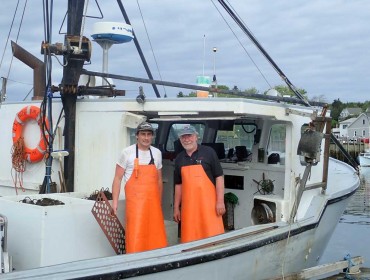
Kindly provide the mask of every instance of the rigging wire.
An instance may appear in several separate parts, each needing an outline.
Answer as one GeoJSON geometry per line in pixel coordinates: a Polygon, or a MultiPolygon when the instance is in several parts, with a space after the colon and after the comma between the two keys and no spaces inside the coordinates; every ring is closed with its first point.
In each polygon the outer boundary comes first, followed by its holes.
{"type": "Polygon", "coordinates": [[[7,80],[11,82],[17,83],[25,85],[29,85],[29,86],[34,84],[31,83],[23,82],[15,80],[8,78],[7,80]]]}
{"type": "Polygon", "coordinates": [[[86,0],[84,3],[84,10],[82,18],[81,28],[80,30],[79,47],[78,45],[79,51],[81,51],[82,45],[82,41],[84,30],[86,18],[88,5],[89,5],[89,0],[86,0]]]}
{"type": "MultiPolygon", "coordinates": [[[[100,14],[100,16],[92,16],[86,15],[84,16],[88,18],[103,19],[104,17],[104,16],[98,2],[98,0],[95,0],[95,2],[100,14]]],[[[66,32],[62,32],[62,30],[63,26],[68,14],[68,12],[67,10],[62,21],[61,25],[60,25],[58,34],[62,35],[63,34],[67,34],[66,32]]]]}
{"type": "MultiPolygon", "coordinates": [[[[18,41],[19,36],[23,21],[26,7],[27,5],[27,1],[29,0],[26,0],[24,4],[23,10],[20,23],[17,34],[15,42],[17,43],[18,41]]],[[[14,58],[14,56],[12,55],[8,71],[6,79],[7,78],[8,80],[10,73],[11,69],[13,60],[14,58]]]]}
{"type": "MultiPolygon", "coordinates": [[[[13,144],[11,152],[12,158],[12,173],[11,173],[13,180],[16,192],[18,195],[17,187],[19,187],[24,193],[25,189],[23,187],[23,174],[26,169],[26,162],[24,158],[24,153],[25,145],[22,136],[18,141],[13,144]],[[14,171],[14,177],[13,174],[13,169],[14,171]]],[[[17,43],[19,36],[22,25],[27,4],[27,0],[26,0],[24,4],[23,10],[16,38],[17,43]]],[[[10,74],[11,69],[14,56],[12,55],[6,79],[8,79],[10,74]]],[[[13,26],[15,16],[18,9],[19,0],[15,12],[12,23],[13,26]]],[[[12,28],[11,27],[8,38],[9,40],[10,33],[12,28]]],[[[7,46],[8,39],[6,44],[7,46]]]]}
{"type": "MultiPolygon", "coordinates": [[[[51,80],[52,64],[51,55],[47,48],[45,48],[44,56],[44,60],[46,71],[46,86],[45,91],[44,98],[41,104],[42,119],[44,120],[48,114],[46,113],[48,102],[48,93],[51,86],[51,80]]],[[[44,40],[45,44],[50,44],[52,35],[51,33],[52,27],[52,10],[53,0],[51,0],[51,6],[49,9],[49,4],[47,0],[43,1],[43,8],[44,30],[44,40]]],[[[42,131],[46,131],[51,137],[52,125],[51,119],[49,122],[49,127],[47,127],[45,122],[43,122],[42,126],[42,131]]],[[[48,147],[50,143],[45,134],[44,137],[48,147]]],[[[53,142],[50,137],[50,142],[53,142]]],[[[48,116],[51,117],[51,115],[48,116]]]]}
{"type": "Polygon", "coordinates": [[[286,84],[292,92],[294,92],[296,96],[304,102],[306,106],[311,106],[307,99],[304,97],[290,81],[284,73],[269,55],[255,37],[246,27],[241,20],[225,2],[224,0],[217,0],[220,4],[226,11],[235,22],[256,46],[258,49],[269,62],[278,74],[286,84]]]}
{"type": "Polygon", "coordinates": [[[0,63],[0,68],[1,68],[5,54],[6,50],[9,40],[10,36],[13,26],[16,14],[17,14],[17,12],[19,4],[19,0],[17,2],[17,3],[13,17],[9,31],[6,42],[4,48],[4,49],[0,63]]]}
{"type": "Polygon", "coordinates": [[[33,86],[31,89],[26,95],[22,101],[25,101],[29,95],[31,92],[32,94],[33,88],[33,86]]]}
{"type": "MultiPolygon", "coordinates": [[[[261,44],[260,44],[252,33],[248,29],[237,14],[232,11],[235,9],[232,9],[226,4],[224,0],[217,0],[220,4],[227,12],[230,16],[235,22],[250,39],[269,62],[288,87],[306,106],[311,107],[312,105],[305,96],[300,93],[274,61],[264,49],[261,44]]],[[[356,161],[352,159],[352,158],[339,143],[335,136],[331,132],[330,136],[331,138],[343,153],[348,160],[350,161],[352,166],[357,170],[357,165],[356,161]]]]}
{"type": "Polygon", "coordinates": [[[68,65],[68,60],[65,60],[67,61],[63,64],[60,60],[57,55],[53,54],[51,54],[57,61],[60,66],[65,67],[68,65]]]}
{"type": "MultiPolygon", "coordinates": [[[[48,48],[46,48],[44,54],[44,62],[46,66],[46,86],[45,91],[44,98],[41,104],[41,118],[43,121],[41,130],[48,147],[46,162],[46,168],[44,180],[41,188],[39,193],[49,193],[51,189],[50,185],[52,184],[51,175],[51,170],[53,158],[50,156],[53,149],[53,145],[57,130],[59,124],[62,118],[64,111],[64,106],[59,114],[59,116],[55,126],[55,130],[53,130],[52,107],[52,99],[53,97],[51,89],[52,83],[52,58],[55,54],[51,54],[48,48]],[[45,116],[49,117],[48,118],[49,125],[48,127],[45,121],[45,116]],[[47,133],[49,137],[45,137],[47,133]]],[[[44,40],[47,45],[52,41],[52,34],[53,0],[50,1],[50,6],[47,0],[43,2],[44,13],[43,11],[44,21],[44,40]]],[[[61,62],[58,60],[59,64],[61,62]]]]}
{"type": "MultiPolygon", "coordinates": [[[[297,192],[294,197],[295,198],[293,206],[291,211],[291,215],[288,221],[289,227],[288,234],[285,245],[284,244],[285,249],[283,252],[283,256],[281,264],[281,275],[283,280],[285,279],[285,272],[286,258],[286,254],[288,250],[288,246],[290,241],[291,233],[292,226],[294,222],[294,217],[296,217],[297,212],[298,208],[297,201],[297,192]]],[[[297,189],[300,182],[299,180],[296,180],[295,189],[297,189]]]]}
{"type": "MultiPolygon", "coordinates": [[[[40,106],[40,115],[42,122],[42,135],[47,144],[47,152],[44,181],[40,190],[40,193],[50,193],[52,180],[51,181],[51,176],[52,158],[50,155],[52,151],[53,147],[54,137],[53,131],[52,112],[52,93],[51,88],[52,58],[51,54],[48,48],[45,48],[44,56],[44,60],[46,71],[46,81],[45,92],[43,100],[40,106]],[[48,126],[45,120],[47,116],[49,124],[48,126]],[[47,133],[49,137],[45,137],[47,133]]],[[[52,36],[52,32],[53,0],[50,1],[50,6],[48,0],[44,0],[43,3],[44,36],[44,42],[47,46],[51,42],[52,36]]]]}
{"type": "MultiPolygon", "coordinates": [[[[137,4],[141,17],[143,23],[147,38],[149,42],[149,43],[153,56],[157,69],[161,82],[163,80],[160,72],[159,67],[154,51],[149,35],[144,19],[141,8],[139,2],[139,0],[137,0],[137,4]]],[[[164,97],[167,97],[166,89],[164,85],[163,87],[164,93],[165,91],[164,97]]]]}
{"type": "Polygon", "coordinates": [[[213,0],[211,0],[211,1],[215,8],[218,12],[235,37],[239,43],[242,48],[243,48],[245,52],[248,56],[251,61],[255,66],[269,87],[272,88],[271,84],[269,82],[258,66],[249,53],[241,41],[232,28],[220,11],[217,7],[213,0]]]}
{"type": "MultiPolygon", "coordinates": [[[[140,57],[147,74],[149,78],[153,80],[153,77],[150,70],[143,53],[134,31],[133,32],[134,37],[133,40],[140,57]]],[[[121,11],[123,17],[124,17],[126,24],[131,24],[123,5],[121,0],[117,0],[117,2],[121,11]]],[[[152,86],[154,91],[157,98],[160,98],[161,96],[159,92],[156,84],[152,83],[152,86]]]]}

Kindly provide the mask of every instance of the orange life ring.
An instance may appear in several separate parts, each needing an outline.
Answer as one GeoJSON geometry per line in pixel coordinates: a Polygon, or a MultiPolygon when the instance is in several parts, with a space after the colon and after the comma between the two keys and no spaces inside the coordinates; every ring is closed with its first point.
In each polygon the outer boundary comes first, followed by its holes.
{"type": "MultiPolygon", "coordinates": [[[[46,141],[41,130],[40,112],[40,108],[36,106],[30,105],[25,107],[20,111],[16,114],[15,119],[13,123],[12,133],[13,143],[17,142],[20,137],[22,137],[24,126],[28,121],[32,120],[36,120],[40,128],[40,140],[37,147],[33,149],[26,147],[25,146],[24,157],[27,161],[32,163],[41,161],[44,157],[46,151],[47,145],[46,141]]],[[[47,128],[49,127],[48,119],[44,118],[45,123],[47,128]]],[[[47,134],[44,135],[48,138],[47,134]]]]}

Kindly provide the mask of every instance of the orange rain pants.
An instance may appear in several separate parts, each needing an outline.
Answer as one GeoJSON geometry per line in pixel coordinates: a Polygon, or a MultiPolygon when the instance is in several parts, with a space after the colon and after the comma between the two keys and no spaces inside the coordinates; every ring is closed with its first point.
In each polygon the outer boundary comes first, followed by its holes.
{"type": "Polygon", "coordinates": [[[222,216],[218,216],[216,212],[216,190],[214,185],[208,177],[201,165],[190,165],[181,168],[182,182],[181,220],[181,242],[188,242],[205,238],[224,233],[224,228],[222,218],[222,216]]]}
{"type": "Polygon", "coordinates": [[[126,203],[126,252],[131,253],[138,252],[160,248],[167,246],[166,234],[163,215],[160,202],[160,197],[158,185],[158,172],[155,165],[135,165],[136,169],[134,169],[132,174],[125,187],[126,203]]]}

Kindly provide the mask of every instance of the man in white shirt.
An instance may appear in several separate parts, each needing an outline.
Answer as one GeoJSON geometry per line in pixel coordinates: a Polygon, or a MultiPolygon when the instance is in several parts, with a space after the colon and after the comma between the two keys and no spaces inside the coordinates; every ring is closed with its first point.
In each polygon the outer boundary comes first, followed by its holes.
{"type": "Polygon", "coordinates": [[[117,212],[118,200],[122,178],[124,177],[126,182],[125,188],[126,204],[126,252],[131,253],[155,249],[167,246],[163,215],[161,207],[161,199],[163,187],[162,176],[162,156],[160,150],[151,145],[154,133],[154,130],[150,123],[144,122],[137,127],[136,133],[137,143],[126,148],[122,152],[116,165],[116,170],[112,186],[113,204],[113,210],[116,215],[117,212]]]}

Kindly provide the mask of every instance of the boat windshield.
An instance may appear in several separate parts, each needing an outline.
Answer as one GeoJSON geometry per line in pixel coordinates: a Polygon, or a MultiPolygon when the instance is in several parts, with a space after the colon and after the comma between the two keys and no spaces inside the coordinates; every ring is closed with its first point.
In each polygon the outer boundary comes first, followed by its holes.
{"type": "Polygon", "coordinates": [[[257,132],[257,126],[254,124],[234,124],[232,130],[218,130],[215,143],[224,143],[226,154],[228,150],[237,146],[244,146],[250,151],[252,150],[255,139],[255,136],[257,132]]]}

